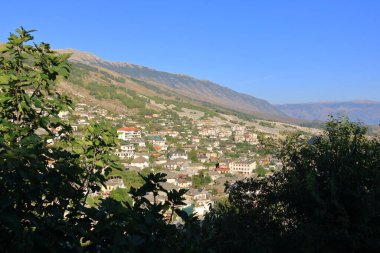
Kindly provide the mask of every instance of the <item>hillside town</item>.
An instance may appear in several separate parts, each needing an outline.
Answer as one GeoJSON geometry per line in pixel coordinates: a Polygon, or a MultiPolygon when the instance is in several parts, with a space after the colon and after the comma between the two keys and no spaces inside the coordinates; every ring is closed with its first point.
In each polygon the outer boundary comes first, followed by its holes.
{"type": "Polygon", "coordinates": [[[380,1],[70,1],[3,1],[0,40],[0,253],[39,253],[43,252],[116,253],[306,253],[371,253],[380,252],[380,34],[380,1]]]}
{"type": "MultiPolygon", "coordinates": [[[[185,116],[181,116],[173,110],[154,111],[150,114],[140,115],[112,115],[106,110],[80,103],[72,113],[61,113],[59,117],[71,121],[73,132],[80,134],[81,130],[92,121],[106,120],[116,131],[119,143],[113,154],[118,157],[125,173],[132,173],[136,174],[153,171],[165,172],[167,181],[163,186],[167,189],[189,189],[185,195],[185,209],[191,213],[195,213],[200,217],[204,216],[214,202],[219,199],[225,197],[225,184],[248,177],[261,177],[281,168],[281,162],[274,157],[259,141],[260,135],[264,138],[269,137],[253,128],[238,122],[232,122],[215,117],[199,117],[195,119],[185,116]]],[[[90,196],[96,198],[108,196],[118,189],[129,189],[134,182],[123,178],[123,173],[110,177],[100,193],[95,193],[90,196]]]]}

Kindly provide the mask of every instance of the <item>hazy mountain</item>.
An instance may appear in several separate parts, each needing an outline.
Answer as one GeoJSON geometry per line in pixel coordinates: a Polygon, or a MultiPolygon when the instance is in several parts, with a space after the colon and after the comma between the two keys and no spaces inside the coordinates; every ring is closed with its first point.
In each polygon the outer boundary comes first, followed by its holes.
{"type": "Polygon", "coordinates": [[[367,124],[371,124],[375,125],[380,124],[380,102],[372,101],[362,101],[334,102],[309,103],[297,104],[291,104],[277,105],[277,108],[288,115],[288,116],[304,120],[318,120],[325,121],[328,117],[329,113],[330,114],[336,115],[340,113],[348,116],[352,120],[361,121],[367,124]]]}
{"type": "Polygon", "coordinates": [[[201,102],[205,104],[213,105],[266,118],[287,119],[288,117],[274,106],[265,100],[256,98],[252,96],[234,91],[207,80],[196,79],[190,76],[180,74],[176,74],[155,70],[150,68],[123,62],[110,62],[102,59],[92,54],[71,49],[61,50],[61,51],[73,53],[70,60],[93,66],[97,66],[135,78],[143,80],[154,87],[155,86],[172,91],[176,94],[179,94],[193,100],[201,102]]]}

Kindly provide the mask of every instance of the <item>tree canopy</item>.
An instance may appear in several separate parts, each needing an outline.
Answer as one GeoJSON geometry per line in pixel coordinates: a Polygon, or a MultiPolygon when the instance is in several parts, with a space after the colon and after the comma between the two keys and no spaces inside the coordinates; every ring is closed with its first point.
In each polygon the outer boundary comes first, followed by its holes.
{"type": "Polygon", "coordinates": [[[182,205],[184,191],[167,191],[159,185],[165,181],[163,174],[143,176],[144,184],[140,189],[131,188],[132,206],[129,198],[116,201],[116,195],[101,200],[97,207],[86,206],[86,199],[89,193],[97,192],[106,181],[109,173],[120,168],[116,157],[112,155],[117,139],[116,131],[103,123],[95,123],[87,127],[81,136],[73,136],[70,125],[60,119],[59,112],[72,110],[73,104],[68,98],[56,92],[55,85],[60,78],[67,78],[70,72],[69,55],[59,54],[52,50],[48,44],[44,43],[37,44],[33,43],[32,30],[28,31],[21,27],[11,34],[0,56],[0,234],[0,252],[7,252],[141,252],[154,249],[161,251],[172,246],[175,240],[168,238],[178,238],[179,234],[173,233],[177,227],[171,224],[174,213],[187,221],[192,221],[193,217],[181,211],[178,207],[182,205]],[[165,203],[150,203],[145,196],[151,193],[155,198],[158,193],[166,195],[165,203]]]}
{"type": "Polygon", "coordinates": [[[325,130],[323,135],[306,140],[300,135],[291,135],[283,142],[278,154],[284,165],[283,169],[272,176],[258,179],[254,178],[239,181],[227,188],[229,204],[215,208],[206,221],[212,232],[211,237],[215,243],[217,252],[230,252],[234,250],[244,252],[378,252],[380,248],[379,240],[380,204],[380,141],[366,137],[366,128],[360,124],[350,122],[345,118],[331,119],[325,125],[325,130]]]}

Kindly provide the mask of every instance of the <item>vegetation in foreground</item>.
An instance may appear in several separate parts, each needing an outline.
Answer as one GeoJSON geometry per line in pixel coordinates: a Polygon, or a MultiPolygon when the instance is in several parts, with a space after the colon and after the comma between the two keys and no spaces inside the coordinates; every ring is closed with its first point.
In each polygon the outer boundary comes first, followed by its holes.
{"type": "Polygon", "coordinates": [[[141,175],[144,183],[139,189],[130,188],[131,200],[108,198],[102,199],[93,207],[86,206],[86,200],[89,193],[98,191],[110,172],[120,170],[117,159],[110,154],[116,143],[115,133],[104,124],[98,123],[87,127],[85,134],[80,138],[72,135],[70,126],[57,117],[60,111],[69,109],[73,106],[69,99],[53,91],[56,80],[69,77],[70,67],[67,61],[68,55],[58,55],[46,44],[31,45],[32,33],[21,28],[11,35],[0,56],[0,248],[1,252],[380,252],[380,144],[378,140],[366,137],[366,128],[359,124],[349,122],[346,118],[332,119],[326,123],[324,134],[308,140],[299,135],[289,135],[277,150],[284,166],[282,170],[267,177],[245,179],[227,187],[228,200],[215,206],[202,222],[181,210],[184,191],[168,191],[160,185],[165,181],[163,173],[141,175]],[[174,216],[181,217],[182,223],[174,224],[174,216]],[[158,195],[166,197],[164,202],[155,201],[158,195]],[[147,199],[148,194],[153,197],[153,202],[147,199]]]}

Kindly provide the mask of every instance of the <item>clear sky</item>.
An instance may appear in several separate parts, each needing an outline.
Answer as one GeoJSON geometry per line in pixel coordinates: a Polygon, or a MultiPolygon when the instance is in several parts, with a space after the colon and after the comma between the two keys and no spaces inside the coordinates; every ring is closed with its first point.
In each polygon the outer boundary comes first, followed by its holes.
{"type": "Polygon", "coordinates": [[[48,42],[55,48],[72,48],[91,52],[107,60],[130,62],[170,72],[188,74],[198,78],[208,79],[238,91],[247,93],[274,103],[290,103],[316,101],[367,99],[380,101],[380,0],[237,0],[169,0],[101,1],[93,0],[37,1],[6,1],[1,3],[0,42],[5,41],[9,33],[21,25],[28,29],[37,29],[35,36],[38,40],[48,42]]]}

